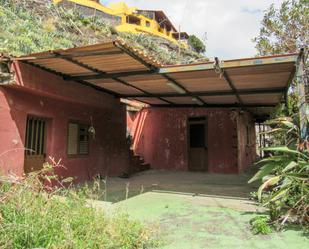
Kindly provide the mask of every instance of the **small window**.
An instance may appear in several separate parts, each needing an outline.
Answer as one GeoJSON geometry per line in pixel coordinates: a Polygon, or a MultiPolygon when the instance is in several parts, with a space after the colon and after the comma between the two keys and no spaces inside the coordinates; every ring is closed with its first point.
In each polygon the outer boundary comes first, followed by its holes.
{"type": "Polygon", "coordinates": [[[46,130],[46,122],[44,119],[35,117],[28,117],[27,119],[26,132],[26,140],[25,145],[26,149],[25,152],[26,156],[35,156],[44,155],[45,153],[46,130]]]}
{"type": "Polygon", "coordinates": [[[129,24],[141,25],[141,21],[138,17],[132,16],[127,16],[126,18],[126,22],[129,24]]]}
{"type": "Polygon", "coordinates": [[[146,21],[146,27],[150,27],[151,25],[149,21],[146,21]]]}
{"type": "Polygon", "coordinates": [[[68,126],[68,143],[67,147],[68,155],[88,155],[89,151],[89,134],[88,130],[90,126],[81,124],[70,122],[68,126]]]}

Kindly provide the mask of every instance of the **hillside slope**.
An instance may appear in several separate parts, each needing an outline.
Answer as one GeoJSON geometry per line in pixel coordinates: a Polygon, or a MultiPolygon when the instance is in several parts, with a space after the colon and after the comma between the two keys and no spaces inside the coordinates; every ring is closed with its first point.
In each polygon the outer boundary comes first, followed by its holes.
{"type": "Polygon", "coordinates": [[[11,54],[15,56],[48,50],[69,48],[84,45],[88,45],[108,41],[115,39],[122,39],[132,46],[141,50],[146,54],[154,57],[163,64],[183,64],[208,60],[201,55],[196,53],[189,49],[182,49],[179,51],[178,47],[164,39],[144,34],[137,35],[125,33],[119,33],[112,27],[106,24],[102,19],[96,18],[83,17],[80,13],[58,7],[54,5],[48,0],[0,0],[0,53],[11,54]]]}

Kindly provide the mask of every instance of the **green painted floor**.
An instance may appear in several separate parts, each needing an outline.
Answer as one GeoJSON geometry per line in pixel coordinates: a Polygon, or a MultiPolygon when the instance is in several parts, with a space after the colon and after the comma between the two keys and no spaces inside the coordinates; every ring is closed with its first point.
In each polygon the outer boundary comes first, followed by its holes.
{"type": "Polygon", "coordinates": [[[309,249],[309,238],[305,236],[302,232],[290,229],[286,231],[269,235],[252,235],[249,226],[249,221],[255,214],[257,208],[248,201],[241,199],[219,198],[187,195],[174,193],[149,192],[112,205],[127,213],[133,218],[142,220],[142,221],[160,229],[163,239],[162,249],[309,249]]]}

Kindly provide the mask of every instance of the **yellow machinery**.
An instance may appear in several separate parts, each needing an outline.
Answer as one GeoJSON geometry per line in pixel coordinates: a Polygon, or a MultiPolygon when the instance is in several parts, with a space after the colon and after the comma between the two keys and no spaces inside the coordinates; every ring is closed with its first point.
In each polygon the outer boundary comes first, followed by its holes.
{"type": "Polygon", "coordinates": [[[78,7],[85,15],[99,15],[108,20],[111,24],[115,26],[116,30],[120,32],[137,33],[145,33],[164,38],[174,43],[187,47],[188,34],[184,32],[179,33],[163,11],[151,10],[143,10],[128,7],[124,2],[114,3],[105,6],[100,3],[99,0],[53,0],[55,4],[61,4],[65,7],[78,7]]]}

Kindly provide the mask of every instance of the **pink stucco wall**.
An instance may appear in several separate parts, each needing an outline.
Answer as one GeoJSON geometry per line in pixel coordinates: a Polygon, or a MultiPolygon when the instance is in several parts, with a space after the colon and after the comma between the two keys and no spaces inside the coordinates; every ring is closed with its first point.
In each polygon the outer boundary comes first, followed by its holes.
{"type": "Polygon", "coordinates": [[[0,86],[0,169],[4,174],[13,173],[19,175],[23,174],[25,133],[27,114],[47,118],[47,146],[46,150],[47,156],[51,156],[61,160],[66,169],[58,169],[58,173],[63,176],[76,176],[79,181],[89,180],[95,175],[99,174],[118,175],[125,171],[128,166],[128,151],[126,143],[125,107],[118,100],[112,96],[74,82],[65,81],[60,77],[25,64],[14,63],[12,68],[16,73],[16,84],[12,86],[0,86]],[[66,155],[67,147],[67,127],[70,120],[79,121],[90,125],[91,116],[96,130],[95,138],[90,140],[89,155],[85,156],[70,157],[66,155]]]}
{"type": "MultiPolygon", "coordinates": [[[[239,160],[240,155],[238,149],[239,143],[237,126],[239,122],[246,122],[240,118],[240,113],[226,109],[185,108],[184,108],[148,108],[136,113],[127,113],[127,122],[130,131],[134,138],[134,149],[135,153],[143,157],[146,162],[151,164],[151,168],[158,169],[181,170],[188,171],[188,135],[187,122],[188,118],[205,116],[208,120],[208,171],[215,173],[239,173],[252,163],[253,154],[248,155],[248,160],[239,160]],[[241,165],[238,165],[240,161],[241,165]]],[[[247,152],[252,154],[252,151],[247,152]]]]}

